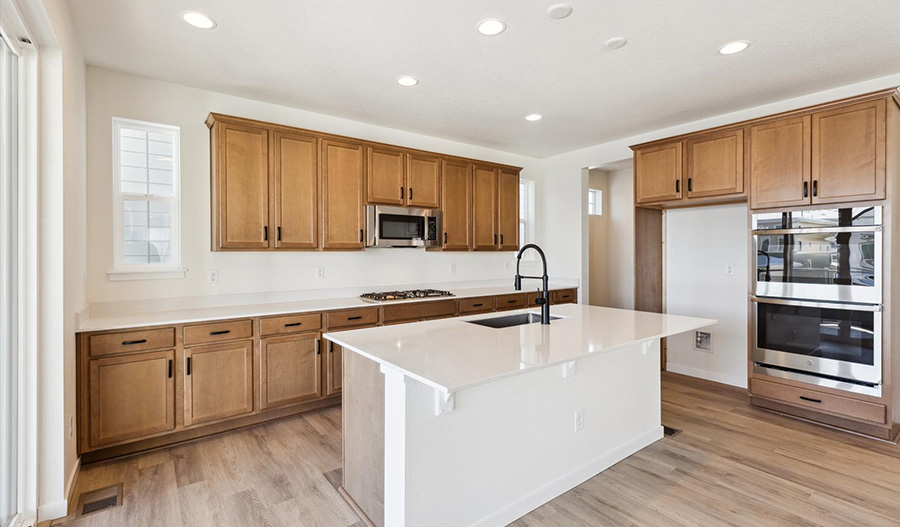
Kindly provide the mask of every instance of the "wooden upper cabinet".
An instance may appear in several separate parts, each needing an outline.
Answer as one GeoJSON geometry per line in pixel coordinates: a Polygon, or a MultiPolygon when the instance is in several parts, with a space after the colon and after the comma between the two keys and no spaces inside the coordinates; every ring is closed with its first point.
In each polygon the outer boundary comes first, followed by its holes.
{"type": "Polygon", "coordinates": [[[260,408],[264,409],[298,403],[316,399],[322,396],[321,359],[320,341],[317,333],[302,335],[266,338],[261,340],[260,353],[260,408]]]}
{"type": "Polygon", "coordinates": [[[637,203],[647,203],[676,200],[680,200],[682,196],[683,146],[682,142],[676,142],[639,149],[635,152],[636,197],[637,203]]]}
{"type": "Polygon", "coordinates": [[[213,224],[219,226],[213,245],[213,249],[265,249],[270,246],[269,219],[269,187],[268,130],[264,128],[228,122],[217,122],[213,129],[215,148],[214,169],[215,175],[214,200],[217,205],[212,208],[212,214],[218,215],[213,224]]]}
{"type": "Polygon", "coordinates": [[[501,168],[498,172],[498,227],[499,235],[498,246],[499,250],[509,250],[513,251],[518,249],[519,213],[519,172],[501,168]]]}
{"type": "Polygon", "coordinates": [[[804,205],[810,203],[810,116],[800,116],[762,124],[751,127],[749,133],[749,153],[750,205],[751,209],[804,205]]]}
{"type": "Polygon", "coordinates": [[[203,347],[184,349],[185,364],[184,389],[184,422],[185,426],[227,418],[253,412],[253,341],[238,341],[203,347]]]}
{"type": "Polygon", "coordinates": [[[713,133],[685,140],[686,172],[686,194],[688,198],[696,198],[742,194],[744,190],[744,129],[713,133]]]}
{"type": "Polygon", "coordinates": [[[812,203],[834,203],[850,201],[885,199],[885,132],[886,99],[881,99],[812,114],[812,165],[811,169],[812,187],[812,203]]]}
{"type": "Polygon", "coordinates": [[[367,157],[367,203],[372,204],[405,205],[407,196],[407,191],[405,182],[406,174],[406,157],[403,151],[394,149],[370,146],[366,147],[367,157]]]}
{"type": "Polygon", "coordinates": [[[497,226],[498,216],[497,212],[498,192],[498,172],[496,168],[475,164],[473,172],[473,249],[478,250],[493,250],[499,245],[499,239],[497,226]]]}
{"type": "Polygon", "coordinates": [[[472,243],[472,164],[463,161],[443,160],[442,165],[441,187],[443,236],[442,241],[444,250],[470,250],[472,243]]]}
{"type": "Polygon", "coordinates": [[[322,177],[323,235],[322,246],[326,249],[364,249],[364,208],[365,152],[361,144],[322,139],[322,177]]]}
{"type": "Polygon", "coordinates": [[[407,206],[421,208],[440,208],[441,183],[441,161],[439,157],[409,153],[407,157],[407,206]]]}
{"type": "Polygon", "coordinates": [[[273,210],[275,231],[274,236],[274,246],[279,248],[300,249],[309,249],[318,247],[318,137],[275,130],[272,135],[274,190],[273,210]]]}
{"type": "Polygon", "coordinates": [[[93,447],[131,440],[175,429],[175,411],[174,350],[169,350],[89,360],[87,394],[89,398],[89,445],[93,447]]]}

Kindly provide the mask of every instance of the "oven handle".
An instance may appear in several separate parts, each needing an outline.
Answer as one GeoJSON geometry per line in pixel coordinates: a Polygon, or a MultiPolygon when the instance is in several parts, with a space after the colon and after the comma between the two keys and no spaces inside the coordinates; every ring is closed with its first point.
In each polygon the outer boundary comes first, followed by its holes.
{"type": "Polygon", "coordinates": [[[803,228],[781,229],[756,229],[751,231],[753,235],[762,235],[766,234],[777,235],[818,234],[840,233],[873,232],[882,232],[883,227],[880,225],[874,225],[872,226],[829,227],[819,228],[803,228]]]}
{"type": "Polygon", "coordinates": [[[844,303],[822,302],[806,301],[766,297],[751,296],[751,301],[758,303],[762,303],[780,305],[832,309],[841,309],[857,311],[882,312],[882,304],[850,304],[844,303]]]}

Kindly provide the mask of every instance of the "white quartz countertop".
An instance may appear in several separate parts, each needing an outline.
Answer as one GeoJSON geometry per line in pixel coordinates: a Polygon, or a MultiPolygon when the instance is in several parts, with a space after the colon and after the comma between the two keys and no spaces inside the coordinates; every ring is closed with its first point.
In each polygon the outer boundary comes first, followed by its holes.
{"type": "Polygon", "coordinates": [[[498,329],[472,324],[466,321],[530,312],[539,313],[540,309],[529,309],[324,334],[325,338],[445,393],[450,393],[481,384],[576,360],[638,342],[654,340],[716,324],[717,320],[572,304],[551,306],[551,315],[563,317],[545,325],[537,323],[498,329]]]}
{"type": "MultiPolygon", "coordinates": [[[[409,302],[423,302],[518,293],[510,286],[499,286],[450,289],[455,296],[401,301],[377,302],[368,302],[356,297],[301,299],[293,301],[207,307],[173,310],[155,310],[143,312],[114,313],[97,316],[87,316],[78,323],[78,332],[103,331],[148,326],[154,326],[200,322],[238,318],[254,317],[296,313],[394,305],[409,302]]],[[[578,287],[577,286],[550,283],[550,289],[555,290],[578,287]]],[[[518,292],[532,292],[531,287],[518,292]]],[[[390,290],[390,287],[382,287],[377,290],[390,290]]]]}

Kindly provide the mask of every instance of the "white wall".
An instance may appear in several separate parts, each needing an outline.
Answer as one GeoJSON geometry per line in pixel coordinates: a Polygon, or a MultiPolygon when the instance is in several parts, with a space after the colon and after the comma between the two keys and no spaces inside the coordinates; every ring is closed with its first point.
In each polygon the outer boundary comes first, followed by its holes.
{"type": "Polygon", "coordinates": [[[629,168],[613,171],[608,173],[609,187],[608,211],[609,221],[609,265],[608,270],[609,292],[609,307],[632,309],[634,305],[634,203],[633,169],[629,168]]]}
{"type": "MultiPolygon", "coordinates": [[[[513,272],[506,269],[514,253],[426,253],[421,250],[369,250],[362,252],[215,253],[209,250],[210,215],[209,179],[209,132],[204,122],[209,112],[218,112],[361,138],[525,167],[521,177],[535,180],[537,196],[543,191],[537,159],[347,120],[102,69],[89,66],[87,73],[88,265],[88,300],[94,302],[361,286],[377,288],[400,284],[510,278],[513,272]],[[115,116],[181,126],[182,156],[182,195],[183,267],[189,269],[185,279],[110,282],[106,275],[112,264],[112,214],[111,119],[115,116]],[[219,285],[207,285],[207,270],[219,270],[219,285]],[[315,267],[325,266],[325,280],[315,280],[315,267]],[[456,275],[448,273],[449,263],[457,263],[456,275]]],[[[540,219],[542,204],[536,202],[536,215],[540,219]]],[[[557,270],[551,265],[551,275],[561,277],[557,270]]]]}
{"type": "Polygon", "coordinates": [[[748,253],[749,235],[746,204],[728,205],[671,210],[665,212],[665,298],[667,313],[712,318],[720,322],[704,330],[712,333],[712,351],[708,352],[694,349],[693,332],[668,338],[667,359],[667,370],[742,387],[747,387],[748,317],[747,297],[749,280],[748,253]],[[734,267],[732,276],[725,273],[728,265],[734,267]]]}
{"type": "Polygon", "coordinates": [[[608,174],[604,170],[592,169],[589,175],[589,189],[598,190],[602,192],[601,206],[602,215],[589,215],[589,258],[590,266],[589,275],[590,305],[609,306],[609,289],[610,285],[609,266],[609,210],[608,206],[609,192],[608,174]]]}

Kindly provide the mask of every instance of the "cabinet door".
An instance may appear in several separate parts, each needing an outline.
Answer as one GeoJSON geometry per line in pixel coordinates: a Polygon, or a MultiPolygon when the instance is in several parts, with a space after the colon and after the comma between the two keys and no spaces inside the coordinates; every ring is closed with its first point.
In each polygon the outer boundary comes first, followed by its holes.
{"type": "Polygon", "coordinates": [[[364,249],[364,190],[365,162],[363,146],[357,144],[323,140],[322,145],[323,166],[322,171],[323,201],[323,249],[364,249]]]}
{"type": "Polygon", "coordinates": [[[318,334],[296,335],[298,336],[265,338],[261,340],[260,357],[260,369],[261,393],[260,408],[262,409],[293,404],[316,399],[322,396],[321,365],[321,354],[318,334]]]}
{"type": "Polygon", "coordinates": [[[367,147],[367,184],[368,194],[367,201],[371,204],[381,204],[404,205],[406,200],[405,176],[406,172],[406,157],[402,151],[392,149],[376,147],[367,147]]]}
{"type": "Polygon", "coordinates": [[[342,391],[343,347],[328,341],[328,353],[326,359],[325,396],[336,395],[342,391]]]}
{"type": "Polygon", "coordinates": [[[518,249],[519,214],[519,172],[500,168],[498,175],[498,229],[499,233],[498,248],[502,250],[514,251],[518,249]]]}
{"type": "Polygon", "coordinates": [[[440,196],[441,188],[440,184],[441,172],[440,159],[436,157],[414,154],[407,154],[407,204],[412,207],[423,208],[438,208],[440,204],[440,196]]]}
{"type": "Polygon", "coordinates": [[[635,152],[636,196],[637,203],[644,203],[677,200],[682,199],[682,143],[678,142],[641,149],[635,152]]]}
{"type": "Polygon", "coordinates": [[[495,250],[499,242],[497,223],[498,218],[497,211],[498,193],[497,189],[498,179],[497,170],[489,167],[475,165],[473,173],[473,238],[475,250],[495,250]]]}
{"type": "Polygon", "coordinates": [[[883,99],[812,114],[812,203],[822,203],[885,199],[885,107],[887,102],[883,99]]]}
{"type": "Polygon", "coordinates": [[[277,131],[272,133],[273,152],[274,202],[275,248],[303,249],[316,248],[318,244],[317,227],[318,211],[318,139],[313,136],[277,131]]]}
{"type": "Polygon", "coordinates": [[[216,175],[217,209],[212,212],[218,215],[218,249],[264,249],[270,247],[269,218],[269,184],[268,129],[222,122],[217,124],[217,137],[216,152],[217,158],[216,175]]]}
{"type": "Polygon", "coordinates": [[[175,426],[174,410],[175,392],[174,371],[174,350],[169,350],[116,357],[90,360],[88,385],[89,403],[89,444],[94,447],[126,440],[132,440],[158,433],[173,430],[175,426]]]}
{"type": "Polygon", "coordinates": [[[185,349],[184,420],[186,426],[217,420],[253,412],[253,341],[241,341],[220,345],[185,349]]]}
{"type": "Polygon", "coordinates": [[[686,156],[687,198],[693,198],[742,194],[744,190],[744,130],[740,129],[710,134],[685,141],[686,156]]]}
{"type": "Polygon", "coordinates": [[[467,250],[471,248],[472,231],[471,227],[472,215],[472,165],[467,162],[443,160],[442,165],[442,190],[441,194],[442,202],[443,250],[467,250]]]}
{"type": "Polygon", "coordinates": [[[752,209],[809,204],[810,164],[810,116],[801,116],[750,127],[749,149],[750,163],[750,201],[752,209]]]}

